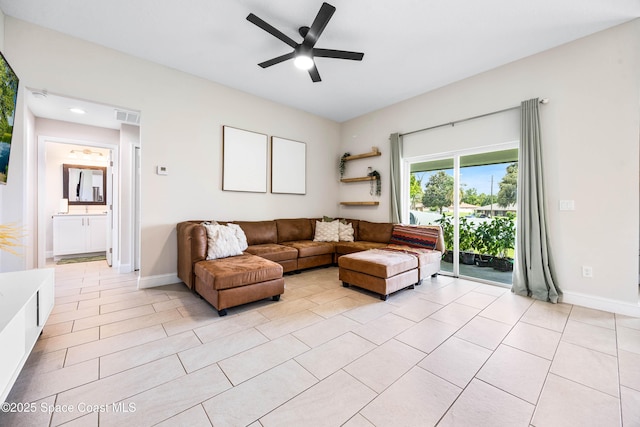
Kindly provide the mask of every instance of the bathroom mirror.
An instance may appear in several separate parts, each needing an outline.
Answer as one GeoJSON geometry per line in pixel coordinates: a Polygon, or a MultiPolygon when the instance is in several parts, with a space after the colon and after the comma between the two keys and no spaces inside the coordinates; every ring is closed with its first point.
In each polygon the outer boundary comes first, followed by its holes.
{"type": "Polygon", "coordinates": [[[63,198],[68,199],[70,205],[106,205],[106,167],[79,165],[63,164],[63,198]]]}

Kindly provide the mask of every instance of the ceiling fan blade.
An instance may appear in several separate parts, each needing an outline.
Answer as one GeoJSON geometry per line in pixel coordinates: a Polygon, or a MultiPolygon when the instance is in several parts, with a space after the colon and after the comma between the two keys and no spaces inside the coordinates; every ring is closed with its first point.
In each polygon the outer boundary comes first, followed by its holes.
{"type": "Polygon", "coordinates": [[[298,44],[292,39],[274,27],[252,13],[250,13],[246,19],[250,22],[254,24],[275,37],[279,39],[293,48],[295,48],[298,44]]]}
{"type": "Polygon", "coordinates": [[[317,43],[318,39],[324,30],[330,19],[334,13],[336,9],[335,7],[325,2],[322,5],[315,19],[304,38],[303,44],[308,47],[313,47],[317,43]]]}
{"type": "Polygon", "coordinates": [[[260,67],[265,68],[272,66],[287,60],[295,57],[295,52],[291,52],[280,56],[263,62],[258,64],[260,67]]]}
{"type": "Polygon", "coordinates": [[[314,66],[308,70],[310,76],[313,82],[320,82],[321,80],[319,73],[315,64],[314,65],[314,66]]]}
{"type": "Polygon", "coordinates": [[[344,59],[361,61],[365,53],[347,51],[327,49],[318,49],[314,48],[312,51],[314,57],[322,57],[344,59]]]}

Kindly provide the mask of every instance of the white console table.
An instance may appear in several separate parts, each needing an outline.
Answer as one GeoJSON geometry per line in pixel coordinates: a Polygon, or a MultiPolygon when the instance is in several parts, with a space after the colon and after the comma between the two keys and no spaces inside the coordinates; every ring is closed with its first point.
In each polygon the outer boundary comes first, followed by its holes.
{"type": "Polygon", "coordinates": [[[48,268],[8,273],[0,273],[0,403],[4,402],[34,346],[54,305],[54,268],[48,268]]]}

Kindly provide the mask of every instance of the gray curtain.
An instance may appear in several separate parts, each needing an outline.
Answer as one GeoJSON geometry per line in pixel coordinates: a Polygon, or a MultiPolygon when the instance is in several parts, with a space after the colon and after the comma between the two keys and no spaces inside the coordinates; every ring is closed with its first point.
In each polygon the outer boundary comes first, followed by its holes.
{"type": "Polygon", "coordinates": [[[521,102],[521,133],[519,154],[518,201],[518,214],[516,234],[516,251],[513,280],[512,292],[519,295],[530,296],[535,299],[557,303],[560,291],[555,284],[549,262],[550,258],[548,245],[545,202],[544,198],[543,171],[539,115],[539,100],[537,98],[521,102]]]}
{"type": "Polygon", "coordinates": [[[400,169],[401,169],[402,151],[402,137],[397,133],[392,133],[390,137],[391,162],[390,166],[391,200],[391,223],[401,223],[402,219],[402,208],[403,204],[401,198],[401,193],[402,179],[400,169]]]}

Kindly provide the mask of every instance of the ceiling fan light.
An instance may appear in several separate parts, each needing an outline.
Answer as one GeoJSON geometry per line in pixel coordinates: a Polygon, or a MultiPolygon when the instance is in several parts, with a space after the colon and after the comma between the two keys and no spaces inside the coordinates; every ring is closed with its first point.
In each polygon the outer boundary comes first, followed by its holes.
{"type": "Polygon", "coordinates": [[[313,60],[310,56],[302,55],[298,55],[294,60],[294,65],[298,68],[302,70],[307,70],[311,69],[314,65],[314,61],[313,60]]]}

